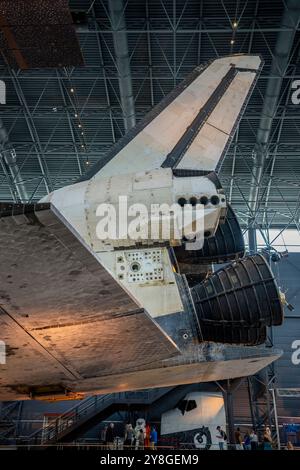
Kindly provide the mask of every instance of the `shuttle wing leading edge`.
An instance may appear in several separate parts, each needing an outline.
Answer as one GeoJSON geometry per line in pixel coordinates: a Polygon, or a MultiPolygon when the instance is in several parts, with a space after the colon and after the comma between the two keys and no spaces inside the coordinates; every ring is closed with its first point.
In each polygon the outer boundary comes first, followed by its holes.
{"type": "Polygon", "coordinates": [[[202,170],[209,171],[216,170],[224,156],[257,78],[263,63],[259,56],[247,55],[235,55],[214,60],[205,66],[199,66],[167,96],[135,127],[124,136],[108,153],[106,157],[98,162],[86,173],[82,179],[88,179],[92,177],[103,177],[155,169],[161,166],[166,167],[202,170]]]}

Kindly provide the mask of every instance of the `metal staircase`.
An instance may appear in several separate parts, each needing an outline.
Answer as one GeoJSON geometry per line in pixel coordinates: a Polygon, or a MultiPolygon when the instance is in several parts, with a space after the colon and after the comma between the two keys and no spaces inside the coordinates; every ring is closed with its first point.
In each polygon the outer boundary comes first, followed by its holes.
{"type": "Polygon", "coordinates": [[[134,392],[125,392],[102,395],[97,395],[88,397],[70,408],[46,426],[44,426],[29,436],[26,440],[28,445],[41,445],[46,447],[52,444],[59,442],[76,431],[77,429],[82,427],[94,418],[107,410],[114,405],[119,405],[138,404],[149,405],[171,390],[170,386],[169,388],[157,389],[134,392]]]}
{"type": "Polygon", "coordinates": [[[73,431],[79,426],[81,426],[95,415],[113,404],[114,399],[112,394],[105,395],[88,397],[69,409],[46,426],[44,426],[29,436],[28,441],[32,444],[39,444],[46,445],[55,443],[62,439],[68,434],[73,431]]]}

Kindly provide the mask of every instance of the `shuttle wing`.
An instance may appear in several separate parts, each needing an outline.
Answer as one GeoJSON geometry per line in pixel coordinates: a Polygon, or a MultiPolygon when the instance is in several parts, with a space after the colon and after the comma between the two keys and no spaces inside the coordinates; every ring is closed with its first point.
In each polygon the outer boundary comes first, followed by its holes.
{"type": "Polygon", "coordinates": [[[29,390],[37,384],[59,384],[63,378],[71,380],[110,374],[177,355],[179,351],[176,346],[144,309],[138,306],[73,234],[49,204],[26,205],[0,204],[0,317],[1,339],[6,345],[6,364],[0,364],[0,395],[5,396],[10,391],[29,390]]]}
{"type": "Polygon", "coordinates": [[[250,95],[263,62],[259,56],[249,55],[236,55],[215,60],[205,66],[198,67],[136,126],[119,141],[106,156],[91,168],[83,178],[110,176],[154,169],[161,167],[166,167],[209,171],[217,169],[225,154],[250,95]]]}

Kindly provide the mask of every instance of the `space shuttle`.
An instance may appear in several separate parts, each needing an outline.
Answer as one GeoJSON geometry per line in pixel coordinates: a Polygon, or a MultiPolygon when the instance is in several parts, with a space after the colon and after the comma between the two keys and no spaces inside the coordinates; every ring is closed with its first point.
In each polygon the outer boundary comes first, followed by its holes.
{"type": "MultiPolygon", "coordinates": [[[[280,350],[265,347],[267,327],[283,322],[283,299],[267,263],[261,254],[246,256],[242,232],[235,214],[229,203],[219,178],[223,159],[251,94],[262,66],[262,58],[254,55],[233,55],[217,59],[197,68],[132,129],[76,183],[53,192],[34,204],[0,203],[0,340],[5,350],[5,360],[0,361],[0,400],[9,400],[50,397],[71,398],[93,394],[160,387],[241,377],[254,374],[280,356],[280,350]],[[132,237],[129,232],[116,235],[110,231],[105,238],[99,236],[99,208],[109,206],[121,221],[120,203],[126,196],[128,205],[148,208],[151,222],[151,205],[172,204],[191,207],[192,222],[186,226],[188,236],[176,237],[172,231],[168,235],[158,228],[155,238],[149,228],[149,219],[145,220],[144,237],[132,237]],[[201,208],[201,243],[189,249],[195,236],[194,207],[201,208]]],[[[157,226],[169,216],[162,212],[155,216],[157,226]]]]}

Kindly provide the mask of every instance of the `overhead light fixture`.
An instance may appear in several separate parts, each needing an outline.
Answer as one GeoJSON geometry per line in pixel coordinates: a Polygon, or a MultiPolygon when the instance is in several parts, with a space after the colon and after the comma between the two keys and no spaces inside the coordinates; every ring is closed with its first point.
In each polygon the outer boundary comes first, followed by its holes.
{"type": "Polygon", "coordinates": [[[74,88],[71,88],[70,91],[72,93],[74,93],[74,88]]]}
{"type": "Polygon", "coordinates": [[[234,21],[232,26],[234,27],[232,28],[237,28],[238,24],[236,21],[234,21]]]}
{"type": "Polygon", "coordinates": [[[231,45],[233,45],[235,41],[232,39],[230,42],[231,45]]]}

